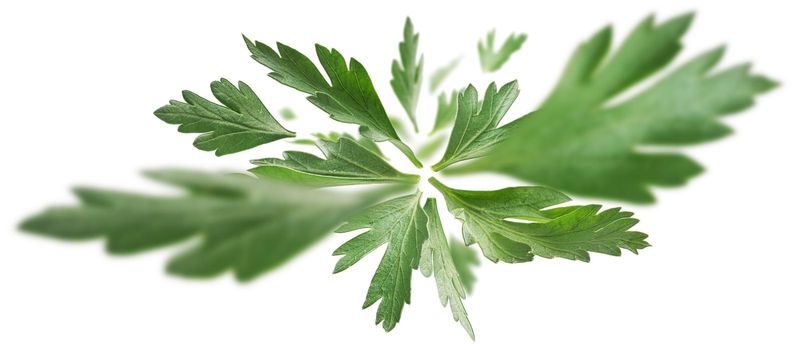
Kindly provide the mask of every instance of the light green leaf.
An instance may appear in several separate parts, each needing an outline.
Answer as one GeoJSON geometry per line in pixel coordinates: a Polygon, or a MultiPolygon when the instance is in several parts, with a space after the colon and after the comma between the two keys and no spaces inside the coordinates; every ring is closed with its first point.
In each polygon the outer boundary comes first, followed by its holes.
{"type": "Polygon", "coordinates": [[[475,283],[477,279],[473,268],[480,265],[480,260],[478,255],[475,250],[465,245],[458,238],[453,237],[449,238],[450,252],[455,267],[459,275],[459,278],[468,294],[472,293],[475,283]]]}
{"type": "Polygon", "coordinates": [[[456,117],[458,107],[457,103],[459,92],[453,91],[449,98],[444,92],[438,96],[438,100],[436,116],[434,126],[429,134],[432,135],[439,131],[450,127],[456,117]]]}
{"type": "Polygon", "coordinates": [[[466,290],[455,264],[453,256],[442,227],[435,199],[430,197],[423,208],[428,218],[427,228],[429,236],[423,245],[420,263],[420,270],[427,277],[434,276],[442,305],[446,307],[450,304],[454,320],[460,323],[471,338],[475,338],[473,329],[462,301],[466,296],[466,290]]]}
{"type": "Polygon", "coordinates": [[[407,16],[404,28],[404,39],[399,45],[400,57],[400,61],[394,60],[391,67],[392,77],[390,83],[396,96],[402,105],[413,125],[415,132],[418,132],[418,128],[416,116],[416,111],[422,80],[423,59],[422,55],[417,60],[417,53],[419,38],[419,33],[415,33],[411,19],[407,16]]]}
{"type": "Polygon", "coordinates": [[[457,113],[453,129],[451,133],[448,145],[442,159],[431,168],[435,171],[439,171],[450,165],[458,162],[483,156],[497,144],[504,140],[508,134],[509,127],[497,128],[499,123],[519,94],[517,81],[511,81],[497,90],[494,83],[489,85],[484,96],[483,103],[479,104],[477,90],[471,85],[459,94],[457,113]]]}
{"type": "Polygon", "coordinates": [[[518,34],[520,35],[511,34],[497,51],[495,51],[495,29],[487,33],[485,42],[479,41],[478,48],[479,57],[482,68],[485,72],[493,72],[498,70],[508,61],[512,54],[520,49],[527,38],[526,34],[518,34]]]}
{"type": "Polygon", "coordinates": [[[548,207],[566,202],[569,198],[554,190],[537,186],[514,187],[493,191],[474,191],[451,189],[432,177],[429,181],[445,196],[448,208],[462,223],[464,240],[468,244],[477,243],[486,257],[495,262],[500,261],[514,263],[530,261],[535,256],[550,258],[558,257],[573,260],[590,261],[589,253],[594,252],[617,256],[621,254],[621,248],[637,253],[639,249],[648,248],[647,234],[628,230],[638,222],[631,213],[615,208],[599,212],[601,205],[591,205],[543,210],[548,207]],[[516,222],[508,219],[526,219],[531,222],[516,222]]]}
{"type": "Polygon", "coordinates": [[[639,24],[617,50],[610,52],[612,28],[605,28],[577,48],[554,91],[539,109],[516,121],[514,131],[504,143],[493,149],[490,155],[458,171],[463,173],[484,170],[495,171],[581,195],[612,198],[636,202],[654,202],[651,186],[679,186],[702,171],[702,167],[692,159],[678,152],[665,150],[643,150],[641,146],[677,146],[706,142],[728,135],[732,130],[719,120],[725,116],[745,109],[752,105],[756,95],[770,90],[777,84],[766,77],[750,73],[748,63],[719,71],[712,71],[723,55],[722,47],[706,52],[675,69],[638,94],[614,103],[610,101],[669,64],[681,49],[680,40],[693,19],[690,13],[656,25],[653,17],[649,17],[639,24]]]}
{"type": "Polygon", "coordinates": [[[446,65],[439,68],[432,73],[429,84],[429,91],[433,94],[439,87],[442,83],[458,66],[461,60],[461,57],[457,57],[451,61],[446,65]]]}
{"type": "Polygon", "coordinates": [[[216,150],[215,155],[220,156],[245,150],[280,139],[295,136],[293,132],[287,130],[278,123],[248,85],[240,81],[238,88],[225,78],[211,83],[212,94],[224,105],[219,105],[205,99],[190,91],[183,91],[184,102],[173,100],[153,113],[167,123],[180,125],[177,131],[185,133],[204,133],[195,139],[194,146],[205,151],[216,150]]]}
{"type": "Polygon", "coordinates": [[[174,196],[148,195],[91,188],[79,188],[74,191],[81,201],[78,206],[55,206],[26,219],[20,226],[22,230],[52,238],[74,241],[105,238],[107,250],[113,254],[128,254],[145,251],[197,237],[200,241],[172,258],[167,268],[170,273],[187,277],[213,277],[231,269],[238,280],[247,281],[281,265],[328,234],[348,217],[384,196],[375,191],[364,195],[313,191],[260,180],[241,174],[225,174],[170,169],[148,172],[147,177],[184,189],[186,194],[174,196]]]}
{"type": "Polygon", "coordinates": [[[405,154],[417,167],[423,167],[410,148],[401,141],[390,121],[370,78],[362,64],[353,58],[346,64],[345,58],[336,50],[331,50],[318,44],[316,48],[317,56],[332,84],[328,83],[311,60],[291,47],[277,43],[278,53],[269,46],[257,41],[255,43],[244,37],[253,59],[272,70],[268,75],[280,83],[309,94],[309,101],[330,115],[332,119],[345,123],[360,125],[360,132],[375,141],[389,141],[405,154]]]}
{"type": "Polygon", "coordinates": [[[447,139],[446,135],[436,135],[428,138],[418,149],[417,153],[422,160],[427,160],[433,156],[439,151],[447,139]]]}
{"type": "Polygon", "coordinates": [[[426,216],[419,204],[422,192],[389,200],[378,204],[365,210],[353,217],[335,231],[340,232],[348,232],[366,228],[370,229],[347,242],[335,250],[334,255],[342,255],[335,268],[334,273],[341,272],[360,260],[369,253],[386,244],[386,249],[372,280],[363,307],[365,309],[381,299],[376,316],[376,324],[383,322],[383,328],[387,331],[392,330],[399,321],[404,304],[410,304],[412,270],[418,268],[423,242],[427,239],[426,216]]]}
{"type": "Polygon", "coordinates": [[[289,121],[297,119],[297,117],[293,110],[291,108],[285,107],[286,108],[282,108],[279,112],[279,115],[285,120],[289,121]]]}
{"type": "Polygon", "coordinates": [[[405,120],[398,116],[390,115],[389,118],[391,123],[397,132],[401,139],[409,139],[412,135],[412,134],[406,124],[405,120]]]}
{"type": "Polygon", "coordinates": [[[260,177],[283,182],[315,187],[321,187],[394,182],[403,183],[416,183],[420,178],[416,175],[405,174],[398,171],[389,164],[378,154],[374,153],[349,137],[341,137],[335,142],[322,139],[317,143],[319,148],[327,159],[322,159],[312,154],[296,151],[290,151],[284,152],[284,159],[272,158],[253,160],[252,164],[259,165],[249,171],[260,177]]]}

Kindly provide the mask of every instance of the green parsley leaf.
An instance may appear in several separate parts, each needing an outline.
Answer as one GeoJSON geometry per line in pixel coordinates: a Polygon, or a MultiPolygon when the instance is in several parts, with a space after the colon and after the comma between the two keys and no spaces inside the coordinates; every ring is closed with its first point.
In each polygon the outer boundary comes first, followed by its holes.
{"type": "Polygon", "coordinates": [[[404,304],[410,304],[412,270],[418,268],[423,242],[427,239],[426,215],[420,207],[420,200],[422,193],[418,193],[400,197],[380,203],[357,214],[336,230],[336,232],[348,232],[365,228],[370,229],[348,241],[335,250],[334,255],[343,255],[335,265],[334,273],[341,272],[360,260],[368,254],[383,245],[388,245],[371,282],[363,307],[365,309],[381,299],[376,316],[376,324],[383,322],[383,328],[387,331],[392,330],[399,321],[404,304]]]}
{"type": "Polygon", "coordinates": [[[482,68],[485,72],[494,72],[498,70],[508,61],[512,54],[520,49],[527,38],[526,34],[518,34],[520,35],[511,34],[497,51],[495,51],[495,29],[487,33],[485,42],[479,41],[478,48],[479,57],[482,68]]]}
{"type": "Polygon", "coordinates": [[[438,97],[438,102],[434,126],[429,134],[432,135],[437,132],[451,126],[457,114],[457,99],[459,95],[458,91],[453,91],[449,98],[445,93],[441,93],[438,97]]]}
{"type": "Polygon", "coordinates": [[[79,188],[74,191],[81,203],[76,206],[60,206],[52,207],[25,220],[20,226],[22,230],[48,237],[72,241],[105,238],[107,250],[113,254],[127,254],[145,251],[200,236],[201,242],[171,258],[167,268],[170,273],[187,277],[213,277],[231,269],[238,280],[247,281],[281,265],[328,234],[347,217],[369,205],[381,197],[374,193],[366,196],[306,190],[256,179],[242,174],[221,174],[169,169],[147,172],[149,178],[183,188],[187,193],[179,196],[157,196],[90,188],[79,188]]]}
{"type": "Polygon", "coordinates": [[[615,104],[609,101],[671,62],[681,49],[680,39],[690,25],[693,15],[687,14],[656,25],[650,16],[639,24],[617,50],[608,54],[612,39],[612,28],[606,27],[577,48],[554,91],[538,110],[519,119],[509,139],[494,149],[491,154],[459,171],[491,170],[577,194],[646,203],[654,201],[651,185],[674,186],[683,184],[702,171],[702,167],[689,157],[676,152],[642,150],[640,146],[673,146],[695,144],[720,138],[730,133],[731,129],[720,121],[721,117],[745,109],[753,104],[756,95],[770,90],[777,84],[766,77],[750,73],[748,63],[719,71],[711,72],[723,55],[723,48],[713,49],[691,60],[660,79],[640,93],[615,104]]]}
{"type": "Polygon", "coordinates": [[[471,338],[475,339],[474,332],[462,300],[466,298],[466,290],[455,264],[453,256],[442,227],[435,199],[430,197],[426,202],[423,209],[428,219],[427,228],[429,236],[422,246],[422,257],[420,261],[420,270],[427,278],[433,274],[436,282],[441,304],[446,307],[450,304],[454,320],[460,323],[471,338]]]}
{"type": "Polygon", "coordinates": [[[194,146],[205,151],[216,150],[215,155],[220,156],[238,152],[281,139],[295,136],[293,132],[287,130],[278,123],[250,87],[243,82],[238,82],[238,88],[225,78],[211,83],[212,94],[224,105],[219,105],[205,99],[190,91],[183,91],[184,102],[173,100],[153,113],[167,123],[180,125],[177,131],[185,133],[204,133],[195,139],[194,146]]]}
{"type": "Polygon", "coordinates": [[[332,119],[345,123],[360,125],[360,132],[375,141],[389,141],[408,157],[419,169],[422,165],[408,146],[401,141],[391,123],[368,74],[363,65],[355,59],[351,59],[348,65],[342,55],[336,50],[331,50],[318,44],[316,48],[317,57],[331,81],[330,86],[311,60],[296,50],[281,43],[276,44],[278,53],[269,46],[257,41],[255,43],[244,37],[253,59],[272,70],[268,75],[278,82],[311,95],[306,99],[330,115],[332,119]]]}
{"type": "Polygon", "coordinates": [[[451,61],[446,65],[439,68],[433,72],[430,78],[429,87],[429,92],[434,93],[444,81],[458,66],[461,60],[461,57],[457,57],[451,61]]]}
{"type": "Polygon", "coordinates": [[[601,205],[589,205],[543,210],[548,207],[566,202],[570,198],[554,190],[537,186],[514,187],[493,191],[472,191],[449,188],[434,178],[429,180],[445,197],[449,211],[462,222],[465,244],[477,243],[486,257],[494,262],[500,261],[514,263],[530,261],[535,256],[550,258],[558,257],[573,260],[590,261],[589,252],[594,252],[619,256],[622,248],[637,253],[639,249],[648,248],[647,234],[628,230],[639,221],[631,217],[632,213],[621,211],[619,207],[599,212],[601,205]],[[508,219],[524,219],[532,222],[516,222],[508,219]]]}
{"type": "MultiPolygon", "coordinates": [[[[335,232],[361,231],[333,252],[339,257],[333,273],[345,270],[380,247],[386,246],[367,292],[363,309],[379,302],[375,319],[388,332],[398,324],[405,304],[410,304],[412,271],[419,268],[425,276],[433,275],[441,302],[473,339],[474,334],[463,303],[476,280],[473,268],[480,263],[474,242],[489,261],[514,263],[531,261],[535,257],[590,261],[590,252],[619,256],[624,248],[634,253],[649,246],[646,234],[631,230],[639,221],[619,208],[602,210],[600,205],[562,205],[570,200],[565,194],[549,187],[525,186],[489,191],[474,191],[450,188],[432,177],[428,181],[443,195],[449,211],[462,223],[462,242],[447,241],[434,198],[420,206],[421,192],[386,200],[387,196],[417,184],[420,176],[398,172],[383,155],[376,142],[390,141],[419,168],[421,164],[403,140],[409,135],[405,120],[387,114],[364,67],[354,59],[347,61],[340,53],[317,44],[316,54],[324,73],[305,55],[279,42],[273,47],[244,38],[253,59],[270,69],[270,78],[307,94],[307,99],[335,120],[359,126],[360,138],[337,132],[312,134],[314,139],[295,139],[289,142],[318,146],[324,157],[290,150],[282,158],[257,159],[252,174],[222,174],[180,170],[149,171],[146,176],[183,190],[177,195],[150,195],[93,188],[77,188],[78,205],[52,207],[21,222],[21,229],[47,237],[69,240],[105,239],[108,251],[115,254],[136,253],[191,239],[196,243],[169,260],[168,272],[187,277],[211,277],[230,271],[243,282],[279,266],[338,227],[335,232]],[[316,187],[393,183],[360,192],[325,190],[316,187]]],[[[653,200],[650,185],[679,185],[701,170],[693,160],[676,152],[648,150],[641,146],[681,146],[718,139],[732,131],[718,119],[751,106],[756,95],[775,87],[775,81],[750,73],[748,64],[713,72],[723,53],[723,48],[712,50],[671,71],[633,94],[634,87],[670,64],[681,49],[680,41],[693,16],[685,15],[656,25],[652,16],[643,21],[615,51],[611,51],[612,29],[605,28],[577,48],[551,95],[535,111],[505,125],[498,126],[519,94],[516,80],[498,88],[492,82],[481,100],[474,86],[440,97],[431,137],[419,144],[420,157],[431,156],[447,136],[438,131],[452,127],[443,156],[431,169],[453,172],[495,171],[570,192],[644,202],[653,200]]],[[[185,90],[184,102],[172,101],[154,113],[183,132],[201,133],[194,145],[222,156],[295,135],[281,126],[248,86],[240,82],[238,87],[223,78],[210,86],[221,106],[185,90]]],[[[422,83],[422,56],[418,57],[418,35],[407,17],[399,60],[393,61],[391,86],[417,131],[416,108],[422,83]]],[[[485,71],[497,71],[526,40],[526,35],[511,35],[496,52],[494,30],[478,46],[481,65],[485,71]]],[[[432,93],[456,67],[459,58],[434,73],[429,84],[432,93]]],[[[279,113],[287,120],[294,118],[287,107],[279,113]]]]}
{"type": "Polygon", "coordinates": [[[443,157],[438,163],[432,166],[433,171],[438,171],[454,163],[483,156],[493,147],[507,137],[509,128],[496,128],[519,94],[518,84],[515,80],[506,84],[497,91],[495,83],[489,85],[484,96],[483,103],[479,103],[476,89],[471,85],[459,94],[457,113],[447,148],[443,157]]]}
{"type": "Polygon", "coordinates": [[[394,60],[391,67],[392,77],[390,83],[396,96],[402,105],[413,125],[415,132],[418,132],[418,126],[415,111],[417,106],[422,79],[423,61],[422,54],[417,61],[417,51],[419,39],[419,33],[415,33],[411,19],[407,16],[404,28],[404,39],[399,45],[400,57],[400,61],[394,60]]]}
{"type": "Polygon", "coordinates": [[[270,158],[251,161],[258,167],[249,170],[253,173],[262,178],[302,185],[316,187],[338,186],[362,184],[397,182],[402,183],[416,183],[420,178],[416,175],[405,174],[398,171],[389,164],[380,155],[375,153],[348,137],[340,137],[336,142],[324,140],[318,141],[318,146],[327,159],[322,159],[312,154],[295,151],[283,152],[284,159],[270,158]]]}

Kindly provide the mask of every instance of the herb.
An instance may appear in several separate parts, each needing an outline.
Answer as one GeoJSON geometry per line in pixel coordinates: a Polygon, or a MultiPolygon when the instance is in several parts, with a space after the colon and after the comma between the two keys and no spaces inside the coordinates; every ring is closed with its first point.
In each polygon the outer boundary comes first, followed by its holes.
{"type": "MultiPolygon", "coordinates": [[[[611,29],[607,27],[577,48],[554,91],[537,110],[505,124],[500,124],[519,94],[517,80],[499,87],[490,83],[481,98],[473,84],[450,95],[440,94],[432,131],[417,149],[421,159],[436,152],[447,136],[439,131],[451,128],[443,156],[432,168],[445,174],[495,171],[548,187],[529,185],[482,191],[451,188],[436,178],[427,179],[444,198],[447,209],[461,224],[462,240],[446,240],[436,199],[428,197],[421,208],[424,193],[408,189],[419,182],[419,175],[399,172],[378,144],[388,140],[418,167],[422,166],[410,147],[400,139],[408,122],[387,114],[364,67],[354,58],[347,63],[340,53],[317,44],[316,53],[325,75],[305,55],[279,42],[273,47],[244,38],[253,59],[270,69],[270,78],[307,94],[307,99],[339,122],[358,125],[360,136],[337,132],[318,132],[300,139],[279,124],[248,85],[223,80],[212,83],[212,92],[222,106],[185,91],[184,102],[172,101],[154,113],[183,132],[202,133],[194,142],[201,150],[214,150],[220,155],[242,151],[283,138],[292,138],[294,144],[316,145],[322,155],[287,150],[281,158],[254,159],[249,174],[222,174],[177,170],[148,171],[148,177],[184,189],[178,196],[147,195],[91,188],[78,188],[79,205],[51,207],[23,221],[20,228],[27,231],[62,240],[106,239],[109,252],[116,254],[144,251],[196,237],[200,242],[170,259],[168,272],[187,277],[210,277],[229,271],[244,282],[277,267],[330,232],[362,231],[336,249],[335,274],[345,270],[375,250],[386,247],[367,291],[363,309],[377,303],[376,320],[389,332],[401,319],[403,307],[410,303],[413,270],[433,278],[442,303],[473,339],[474,333],[463,302],[476,280],[473,268],[479,264],[478,253],[469,246],[476,244],[485,258],[493,262],[520,263],[532,261],[534,257],[589,261],[592,253],[620,256],[624,249],[636,253],[649,246],[646,234],[632,229],[639,221],[621,208],[604,209],[598,204],[566,205],[571,199],[560,191],[639,202],[653,201],[650,185],[679,185],[700,171],[700,166],[681,153],[642,151],[639,146],[686,145],[720,138],[731,131],[718,118],[751,106],[755,95],[775,87],[773,80],[750,73],[748,64],[710,73],[723,54],[722,48],[710,51],[673,70],[640,93],[616,103],[616,98],[670,63],[680,50],[680,39],[693,18],[687,14],[657,25],[650,16],[634,30],[618,49],[610,53],[611,29]],[[349,186],[338,191],[320,187],[349,186]],[[358,191],[350,185],[372,185],[358,191]]],[[[400,47],[401,59],[392,63],[392,86],[417,133],[415,112],[421,83],[422,60],[417,53],[418,36],[408,18],[400,47]]],[[[494,72],[522,45],[526,35],[510,36],[497,53],[493,48],[494,30],[479,47],[482,68],[494,72]]],[[[456,62],[431,78],[435,88],[456,62]]]]}
{"type": "Polygon", "coordinates": [[[482,69],[486,72],[494,72],[498,70],[508,61],[512,54],[520,49],[527,38],[526,34],[522,34],[516,35],[512,34],[508,37],[497,51],[495,51],[495,29],[487,33],[485,41],[479,41],[478,48],[479,57],[482,69]]]}
{"type": "Polygon", "coordinates": [[[334,255],[344,255],[336,264],[334,274],[343,271],[385,243],[387,247],[370,285],[363,308],[367,308],[381,299],[377,312],[376,324],[383,322],[383,328],[387,331],[392,330],[399,321],[404,304],[410,303],[412,269],[417,269],[420,259],[422,245],[428,235],[426,226],[427,218],[419,203],[422,191],[415,194],[396,198],[379,204],[367,209],[351,218],[335,231],[340,232],[347,232],[365,228],[370,229],[345,243],[334,251],[334,255]]]}
{"type": "Polygon", "coordinates": [[[307,100],[330,115],[332,119],[342,122],[360,125],[361,134],[375,141],[389,141],[408,157],[418,167],[423,167],[408,145],[402,142],[391,123],[368,74],[362,64],[353,58],[347,65],[344,57],[336,50],[331,50],[321,45],[316,45],[317,56],[331,82],[330,86],[311,60],[298,51],[281,43],[277,43],[278,52],[266,45],[257,41],[255,43],[244,37],[247,46],[252,54],[252,58],[272,70],[268,75],[276,81],[310,95],[307,100]]]}
{"type": "Polygon", "coordinates": [[[384,194],[347,195],[302,189],[238,174],[220,174],[174,169],[145,172],[146,176],[154,180],[182,188],[186,194],[178,196],[155,196],[85,187],[75,189],[75,194],[81,200],[79,206],[55,206],[25,220],[20,226],[23,230],[54,238],[69,240],[105,239],[108,251],[113,254],[127,254],[145,251],[184,241],[192,237],[201,237],[201,242],[173,257],[166,268],[171,273],[187,277],[212,277],[232,269],[238,280],[247,281],[277,267],[325,236],[344,219],[362,209],[384,194]]]}
{"type": "Polygon", "coordinates": [[[484,158],[464,168],[459,172],[495,171],[581,195],[620,199],[635,202],[654,202],[651,185],[672,186],[682,185],[702,171],[702,167],[688,156],[671,151],[644,151],[638,146],[682,146],[711,141],[728,135],[731,131],[719,118],[752,106],[756,95],[772,89],[777,84],[764,76],[750,74],[750,65],[743,64],[715,72],[710,72],[723,56],[723,48],[717,48],[700,55],[675,69],[635,96],[610,104],[610,100],[665,67],[681,50],[680,40],[694,17],[690,14],[677,17],[657,25],[652,17],[648,17],[638,25],[617,50],[609,53],[612,37],[611,27],[604,28],[576,49],[554,90],[538,109],[518,119],[509,139],[484,158]]]}
{"type": "Polygon", "coordinates": [[[459,95],[457,113],[447,148],[443,157],[438,163],[432,166],[433,171],[438,171],[454,163],[483,156],[494,146],[504,140],[508,134],[508,128],[496,128],[519,94],[517,82],[513,81],[503,86],[498,90],[493,82],[485,92],[483,102],[479,103],[476,89],[471,84],[459,95]]]}
{"type": "Polygon", "coordinates": [[[433,274],[439,291],[440,300],[443,306],[450,305],[454,320],[460,323],[472,339],[476,338],[462,301],[466,296],[466,288],[462,276],[457,269],[452,250],[449,246],[441,224],[435,199],[430,198],[425,203],[424,210],[428,218],[427,228],[429,236],[423,245],[420,266],[421,271],[427,278],[433,274]]]}
{"type": "Polygon", "coordinates": [[[180,124],[178,132],[189,133],[204,133],[196,138],[194,144],[197,148],[206,151],[216,150],[216,155],[220,156],[238,152],[280,139],[294,136],[294,133],[283,128],[274,118],[251,88],[243,82],[239,82],[238,88],[225,79],[211,83],[211,90],[214,95],[224,106],[218,105],[203,98],[190,91],[183,91],[183,97],[186,102],[172,100],[169,104],[158,109],[153,113],[160,119],[171,124],[180,124]]]}
{"type": "Polygon", "coordinates": [[[486,258],[494,262],[501,261],[512,263],[530,261],[535,255],[547,258],[559,257],[571,260],[589,261],[589,251],[618,256],[622,247],[635,253],[648,246],[645,234],[628,230],[639,221],[631,217],[632,213],[620,211],[617,207],[599,213],[600,205],[561,207],[542,210],[569,201],[568,197],[554,190],[535,186],[515,187],[492,191],[469,191],[449,188],[436,179],[432,177],[429,181],[445,196],[448,208],[463,224],[463,236],[467,244],[478,243],[486,258]],[[522,219],[531,221],[523,223],[511,221],[507,219],[522,219]]]}
{"type": "Polygon", "coordinates": [[[339,186],[347,185],[394,182],[409,183],[416,183],[420,177],[399,172],[389,164],[378,154],[374,153],[348,137],[341,137],[335,142],[320,139],[318,146],[328,159],[321,159],[314,155],[302,152],[292,151],[284,152],[284,159],[270,158],[255,160],[251,162],[259,166],[250,170],[253,174],[273,180],[316,187],[339,186]]]}
{"type": "Polygon", "coordinates": [[[398,99],[401,103],[413,125],[415,132],[419,131],[415,112],[417,105],[422,79],[423,60],[422,56],[416,63],[417,57],[417,50],[419,38],[419,34],[415,33],[411,19],[407,17],[404,28],[404,40],[399,44],[400,58],[400,62],[396,60],[392,62],[392,79],[390,82],[394,92],[398,99]]]}

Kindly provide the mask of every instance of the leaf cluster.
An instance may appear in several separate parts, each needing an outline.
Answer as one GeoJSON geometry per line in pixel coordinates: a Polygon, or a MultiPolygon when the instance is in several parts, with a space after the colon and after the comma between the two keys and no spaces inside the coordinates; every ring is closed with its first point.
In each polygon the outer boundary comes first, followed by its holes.
{"type": "MultiPolygon", "coordinates": [[[[157,117],[186,133],[199,133],[194,146],[220,156],[289,138],[296,144],[317,146],[319,154],[287,149],[281,158],[256,159],[248,174],[224,174],[171,169],[147,172],[149,178],[182,189],[180,196],[149,195],[88,187],[75,189],[78,205],[51,207],[23,221],[22,230],[63,240],[105,239],[110,254],[128,254],[153,249],[193,238],[198,242],[170,259],[167,271],[186,277],[212,277],[231,270],[238,280],[247,281],[275,268],[331,232],[356,234],[337,248],[334,273],[341,273],[379,249],[381,258],[368,287],[363,309],[376,304],[376,321],[388,332],[399,324],[404,306],[410,303],[414,270],[433,278],[441,302],[472,339],[475,335],[464,302],[474,285],[478,256],[473,245],[491,262],[526,263],[537,257],[589,262],[593,253],[619,256],[625,250],[636,254],[649,246],[646,234],[633,229],[639,220],[620,208],[603,209],[599,204],[570,204],[564,192],[636,202],[652,202],[651,185],[680,185],[701,171],[700,164],[675,151],[643,151],[640,146],[683,146],[719,139],[732,131],[719,119],[753,105],[755,96],[776,86],[771,79],[751,73],[748,64],[713,72],[723,53],[722,47],[711,50],[671,70],[634,96],[614,100],[664,69],[680,53],[681,39],[693,17],[685,14],[659,24],[649,16],[613,51],[611,27],[603,28],[576,49],[554,90],[537,109],[504,123],[521,91],[516,79],[499,87],[491,82],[481,95],[473,84],[449,93],[441,91],[428,138],[416,151],[402,138],[405,121],[389,116],[365,67],[356,59],[347,60],[339,51],[317,44],[314,49],[320,66],[296,49],[279,42],[273,46],[243,37],[252,58],[268,69],[271,78],[306,95],[307,100],[336,121],[358,127],[358,134],[320,131],[302,139],[279,123],[248,84],[222,79],[211,84],[212,93],[221,105],[184,90],[182,102],[174,100],[154,112],[157,117]],[[526,185],[484,191],[450,188],[435,176],[427,179],[439,194],[409,190],[420,182],[420,176],[399,171],[381,149],[381,142],[390,142],[418,168],[447,140],[443,155],[430,169],[445,175],[489,171],[504,173],[526,181],[526,185]],[[461,224],[461,239],[448,240],[440,214],[446,210],[461,224]],[[442,197],[446,206],[440,208],[436,197],[442,197]],[[327,189],[343,186],[350,190],[327,189]]],[[[423,81],[423,59],[419,51],[420,37],[407,17],[397,60],[392,62],[390,84],[415,133],[419,133],[417,106],[423,81]]],[[[479,45],[479,60],[485,72],[497,71],[526,40],[526,34],[511,35],[496,52],[494,30],[479,45]]],[[[434,72],[429,85],[432,95],[458,64],[459,58],[434,72]]],[[[301,119],[285,107],[280,114],[286,124],[301,119]]]]}

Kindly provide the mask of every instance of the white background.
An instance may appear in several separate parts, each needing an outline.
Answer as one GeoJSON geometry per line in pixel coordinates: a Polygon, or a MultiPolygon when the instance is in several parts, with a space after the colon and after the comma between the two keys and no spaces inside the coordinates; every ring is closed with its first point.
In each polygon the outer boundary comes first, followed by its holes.
{"type": "MultiPolygon", "coordinates": [[[[436,1],[341,2],[153,2],[24,1],[0,4],[0,95],[2,99],[2,219],[0,237],[0,349],[131,349],[400,348],[442,346],[472,348],[603,349],[800,348],[801,308],[797,252],[801,241],[798,217],[801,90],[798,9],[789,1],[718,2],[664,1],[549,1],[539,4],[498,1],[448,4],[436,1]],[[332,236],[280,270],[244,286],[227,276],[208,281],[188,281],[163,274],[163,264],[176,248],[128,257],[108,257],[99,241],[71,245],[18,233],[18,220],[52,203],[72,203],[69,186],[89,184],[159,192],[165,190],[141,179],[137,172],[147,167],[182,166],[210,169],[246,169],[248,159],[274,155],[287,144],[277,143],[220,158],[191,146],[194,135],[184,135],[152,116],[152,111],[187,88],[209,97],[208,83],[221,77],[248,82],[273,112],[290,105],[302,119],[287,124],[290,129],[309,132],[336,125],[304,101],[302,95],[265,77],[267,70],[250,59],[239,33],[270,43],[278,39],[311,55],[315,41],[335,48],[364,62],[389,112],[403,114],[388,85],[390,61],[395,57],[405,15],[411,15],[419,32],[428,72],[462,54],[460,69],[446,81],[446,89],[518,78],[523,92],[509,115],[518,116],[534,108],[551,87],[573,47],[603,25],[614,23],[617,39],[650,12],[662,19],[691,10],[699,12],[679,61],[722,43],[729,44],[724,66],[752,60],[755,70],[780,80],[783,86],[760,99],[756,107],[728,120],[737,131],[732,138],[686,150],[708,170],[681,189],[658,189],[658,204],[650,206],[623,205],[643,220],[637,228],[650,234],[653,247],[617,258],[595,255],[591,264],[558,260],[515,265],[482,263],[477,288],[465,303],[478,337],[473,343],[438,303],[433,281],[414,275],[412,305],[405,307],[401,324],[389,335],[373,324],[374,309],[359,310],[379,253],[336,276],[330,274],[336,259],[329,254],[350,235],[332,236]],[[522,50],[498,74],[480,75],[474,46],[478,38],[495,26],[503,38],[512,31],[530,34],[522,50]]],[[[481,176],[448,181],[456,187],[491,188],[515,182],[506,178],[481,176]]],[[[425,92],[419,110],[425,130],[430,124],[435,100],[425,92]]],[[[579,202],[619,203],[578,197],[579,202]]],[[[446,219],[450,233],[459,228],[446,219]]]]}

